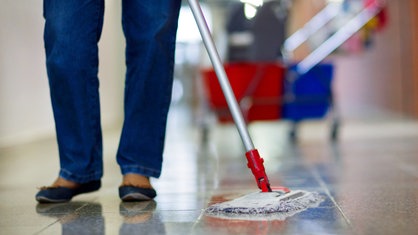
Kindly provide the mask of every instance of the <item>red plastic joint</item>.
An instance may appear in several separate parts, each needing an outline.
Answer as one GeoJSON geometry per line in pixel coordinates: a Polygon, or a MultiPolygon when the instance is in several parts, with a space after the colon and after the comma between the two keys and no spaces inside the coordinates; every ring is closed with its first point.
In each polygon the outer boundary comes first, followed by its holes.
{"type": "Polygon", "coordinates": [[[289,193],[291,190],[289,188],[282,186],[275,186],[270,188],[274,191],[280,191],[284,193],[289,193]]]}
{"type": "Polygon", "coordinates": [[[248,161],[247,165],[251,170],[256,180],[258,186],[262,191],[263,192],[271,192],[270,184],[267,176],[265,171],[264,164],[263,166],[264,161],[260,156],[257,150],[255,149],[254,149],[247,152],[246,153],[246,157],[248,161]]]}

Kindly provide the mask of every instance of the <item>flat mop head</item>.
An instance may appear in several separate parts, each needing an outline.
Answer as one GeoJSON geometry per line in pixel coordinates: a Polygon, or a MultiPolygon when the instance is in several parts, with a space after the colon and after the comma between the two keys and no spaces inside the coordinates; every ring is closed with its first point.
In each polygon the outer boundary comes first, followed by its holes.
{"type": "Polygon", "coordinates": [[[288,192],[279,191],[265,192],[257,192],[251,193],[233,200],[215,204],[212,205],[205,210],[205,213],[209,216],[231,219],[254,220],[283,220],[288,217],[312,207],[317,207],[324,199],[322,196],[315,192],[311,192],[300,190],[296,190],[288,192]]]}

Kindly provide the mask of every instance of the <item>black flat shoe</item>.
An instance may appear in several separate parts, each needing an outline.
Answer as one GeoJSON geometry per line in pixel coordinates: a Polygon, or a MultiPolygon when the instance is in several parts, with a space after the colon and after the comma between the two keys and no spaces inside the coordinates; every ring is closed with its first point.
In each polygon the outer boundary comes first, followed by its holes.
{"type": "Polygon", "coordinates": [[[122,201],[126,202],[141,201],[146,201],[151,200],[156,197],[156,192],[154,189],[150,188],[143,188],[131,186],[123,186],[119,187],[119,195],[122,201]]]}
{"type": "Polygon", "coordinates": [[[78,187],[74,189],[72,189],[64,187],[47,187],[41,188],[41,189],[36,195],[36,200],[40,203],[58,203],[67,202],[71,200],[74,196],[85,193],[96,191],[101,187],[101,182],[102,181],[98,180],[82,184],[78,187]]]}

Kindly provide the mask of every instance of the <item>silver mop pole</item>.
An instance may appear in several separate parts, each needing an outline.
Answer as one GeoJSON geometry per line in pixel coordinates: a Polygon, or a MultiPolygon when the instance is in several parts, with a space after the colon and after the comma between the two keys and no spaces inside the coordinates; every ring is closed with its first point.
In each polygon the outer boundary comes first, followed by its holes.
{"type": "MultiPolygon", "coordinates": [[[[233,92],[219,55],[217,51],[212,37],[200,6],[197,0],[188,0],[190,6],[200,32],[203,41],[213,66],[216,74],[234,121],[246,150],[246,157],[248,161],[247,165],[251,170],[256,180],[258,187],[264,192],[271,192],[272,190],[263,165],[264,160],[260,157],[258,152],[255,148],[249,134],[241,111],[233,92]]],[[[283,191],[288,192],[290,191],[288,189],[283,187],[283,191]]]]}
{"type": "Polygon", "coordinates": [[[235,97],[228,79],[226,73],[215,45],[208,26],[200,6],[197,0],[188,0],[190,7],[195,19],[203,41],[210,59],[213,66],[219,82],[228,105],[230,111],[235,124],[246,150],[249,151],[254,149],[253,143],[250,137],[241,111],[237,101],[235,97]]]}

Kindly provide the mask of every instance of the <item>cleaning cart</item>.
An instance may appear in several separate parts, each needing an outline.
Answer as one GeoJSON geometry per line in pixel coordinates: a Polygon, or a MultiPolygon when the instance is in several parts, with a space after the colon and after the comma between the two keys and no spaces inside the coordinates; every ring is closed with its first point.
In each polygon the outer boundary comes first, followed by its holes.
{"type": "MultiPolygon", "coordinates": [[[[321,11],[301,28],[284,41],[281,53],[282,59],[272,62],[260,62],[251,58],[247,62],[233,61],[224,63],[224,67],[246,122],[273,120],[288,120],[291,124],[289,135],[291,140],[297,140],[297,130],[300,123],[306,120],[329,117],[330,123],[330,132],[329,136],[332,141],[337,140],[341,121],[335,101],[333,92],[334,66],[332,62],[323,62],[326,58],[366,25],[381,12],[384,6],[381,1],[369,1],[362,10],[357,12],[344,24],[307,56],[302,61],[292,62],[292,52],[306,41],[313,35],[325,27],[329,27],[329,22],[346,11],[341,4],[330,3],[321,11]]],[[[217,79],[215,71],[211,68],[202,69],[202,75],[206,90],[205,94],[210,108],[215,114],[221,123],[233,121],[217,79]]]]}

